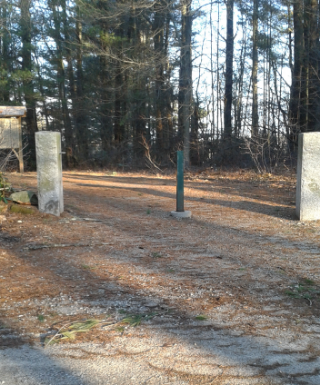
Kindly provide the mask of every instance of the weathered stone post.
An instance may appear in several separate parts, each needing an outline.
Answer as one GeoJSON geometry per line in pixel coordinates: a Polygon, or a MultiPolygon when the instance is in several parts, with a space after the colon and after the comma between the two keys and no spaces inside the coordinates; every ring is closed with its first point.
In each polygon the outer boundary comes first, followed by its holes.
{"type": "Polygon", "coordinates": [[[297,177],[296,200],[296,214],[301,221],[314,220],[320,220],[320,132],[311,132],[309,133],[303,133],[299,135],[298,144],[298,154],[297,177]]]}
{"type": "Polygon", "coordinates": [[[59,216],[64,210],[63,197],[62,174],[61,136],[60,132],[41,131],[35,134],[36,144],[37,175],[38,179],[38,201],[39,211],[59,216]]]}

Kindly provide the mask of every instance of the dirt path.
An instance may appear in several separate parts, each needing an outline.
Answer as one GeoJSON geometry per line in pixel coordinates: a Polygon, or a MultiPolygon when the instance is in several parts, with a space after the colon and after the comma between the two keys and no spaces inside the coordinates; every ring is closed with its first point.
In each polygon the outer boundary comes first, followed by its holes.
{"type": "MultiPolygon", "coordinates": [[[[169,212],[175,209],[175,181],[173,177],[152,177],[139,174],[64,173],[64,185],[66,212],[59,218],[37,213],[31,217],[8,213],[0,221],[0,347],[0,383],[32,385],[39,384],[89,385],[106,384],[260,384],[320,384],[320,281],[319,248],[320,223],[299,223],[294,216],[294,179],[289,176],[276,177],[267,175],[262,178],[250,173],[206,173],[190,176],[185,183],[185,208],[192,211],[193,219],[179,220],[170,217],[169,212]],[[89,319],[100,320],[99,324],[86,333],[78,333],[72,341],[55,339],[56,345],[44,346],[59,328],[76,321],[84,322],[89,319]]],[[[10,174],[13,187],[36,188],[36,174],[10,174]]]]}

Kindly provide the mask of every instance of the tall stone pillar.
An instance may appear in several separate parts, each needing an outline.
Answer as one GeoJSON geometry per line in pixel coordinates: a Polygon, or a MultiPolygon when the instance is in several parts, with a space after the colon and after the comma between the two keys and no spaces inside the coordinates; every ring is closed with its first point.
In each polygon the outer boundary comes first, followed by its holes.
{"type": "Polygon", "coordinates": [[[296,214],[301,221],[316,220],[320,220],[320,132],[312,132],[308,133],[303,133],[299,135],[298,144],[298,156],[297,177],[296,200],[296,214]]]}
{"type": "Polygon", "coordinates": [[[40,131],[35,134],[36,144],[37,178],[38,176],[38,199],[39,211],[59,216],[64,211],[63,196],[62,173],[61,137],[60,132],[40,131]]]}

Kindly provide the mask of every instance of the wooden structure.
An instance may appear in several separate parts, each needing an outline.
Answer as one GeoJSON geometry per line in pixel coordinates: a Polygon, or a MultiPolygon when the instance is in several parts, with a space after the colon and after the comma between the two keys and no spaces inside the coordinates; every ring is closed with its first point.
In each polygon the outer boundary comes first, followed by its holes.
{"type": "Polygon", "coordinates": [[[23,106],[14,107],[12,106],[0,106],[0,149],[11,149],[17,157],[19,161],[20,172],[23,173],[24,171],[23,153],[22,142],[21,118],[26,116],[27,109],[23,106]]]}

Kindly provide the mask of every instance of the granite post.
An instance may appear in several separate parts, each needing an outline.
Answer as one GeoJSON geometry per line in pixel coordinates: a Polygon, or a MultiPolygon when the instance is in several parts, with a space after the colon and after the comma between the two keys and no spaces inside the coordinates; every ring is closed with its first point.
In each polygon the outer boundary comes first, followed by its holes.
{"type": "Polygon", "coordinates": [[[63,196],[62,173],[61,137],[60,132],[40,131],[35,134],[36,148],[37,173],[38,181],[38,203],[39,211],[42,212],[52,214],[58,216],[64,211],[63,196]]]}
{"type": "Polygon", "coordinates": [[[301,221],[316,220],[320,220],[320,132],[300,133],[298,140],[298,154],[297,177],[296,200],[296,214],[301,221]]]}

